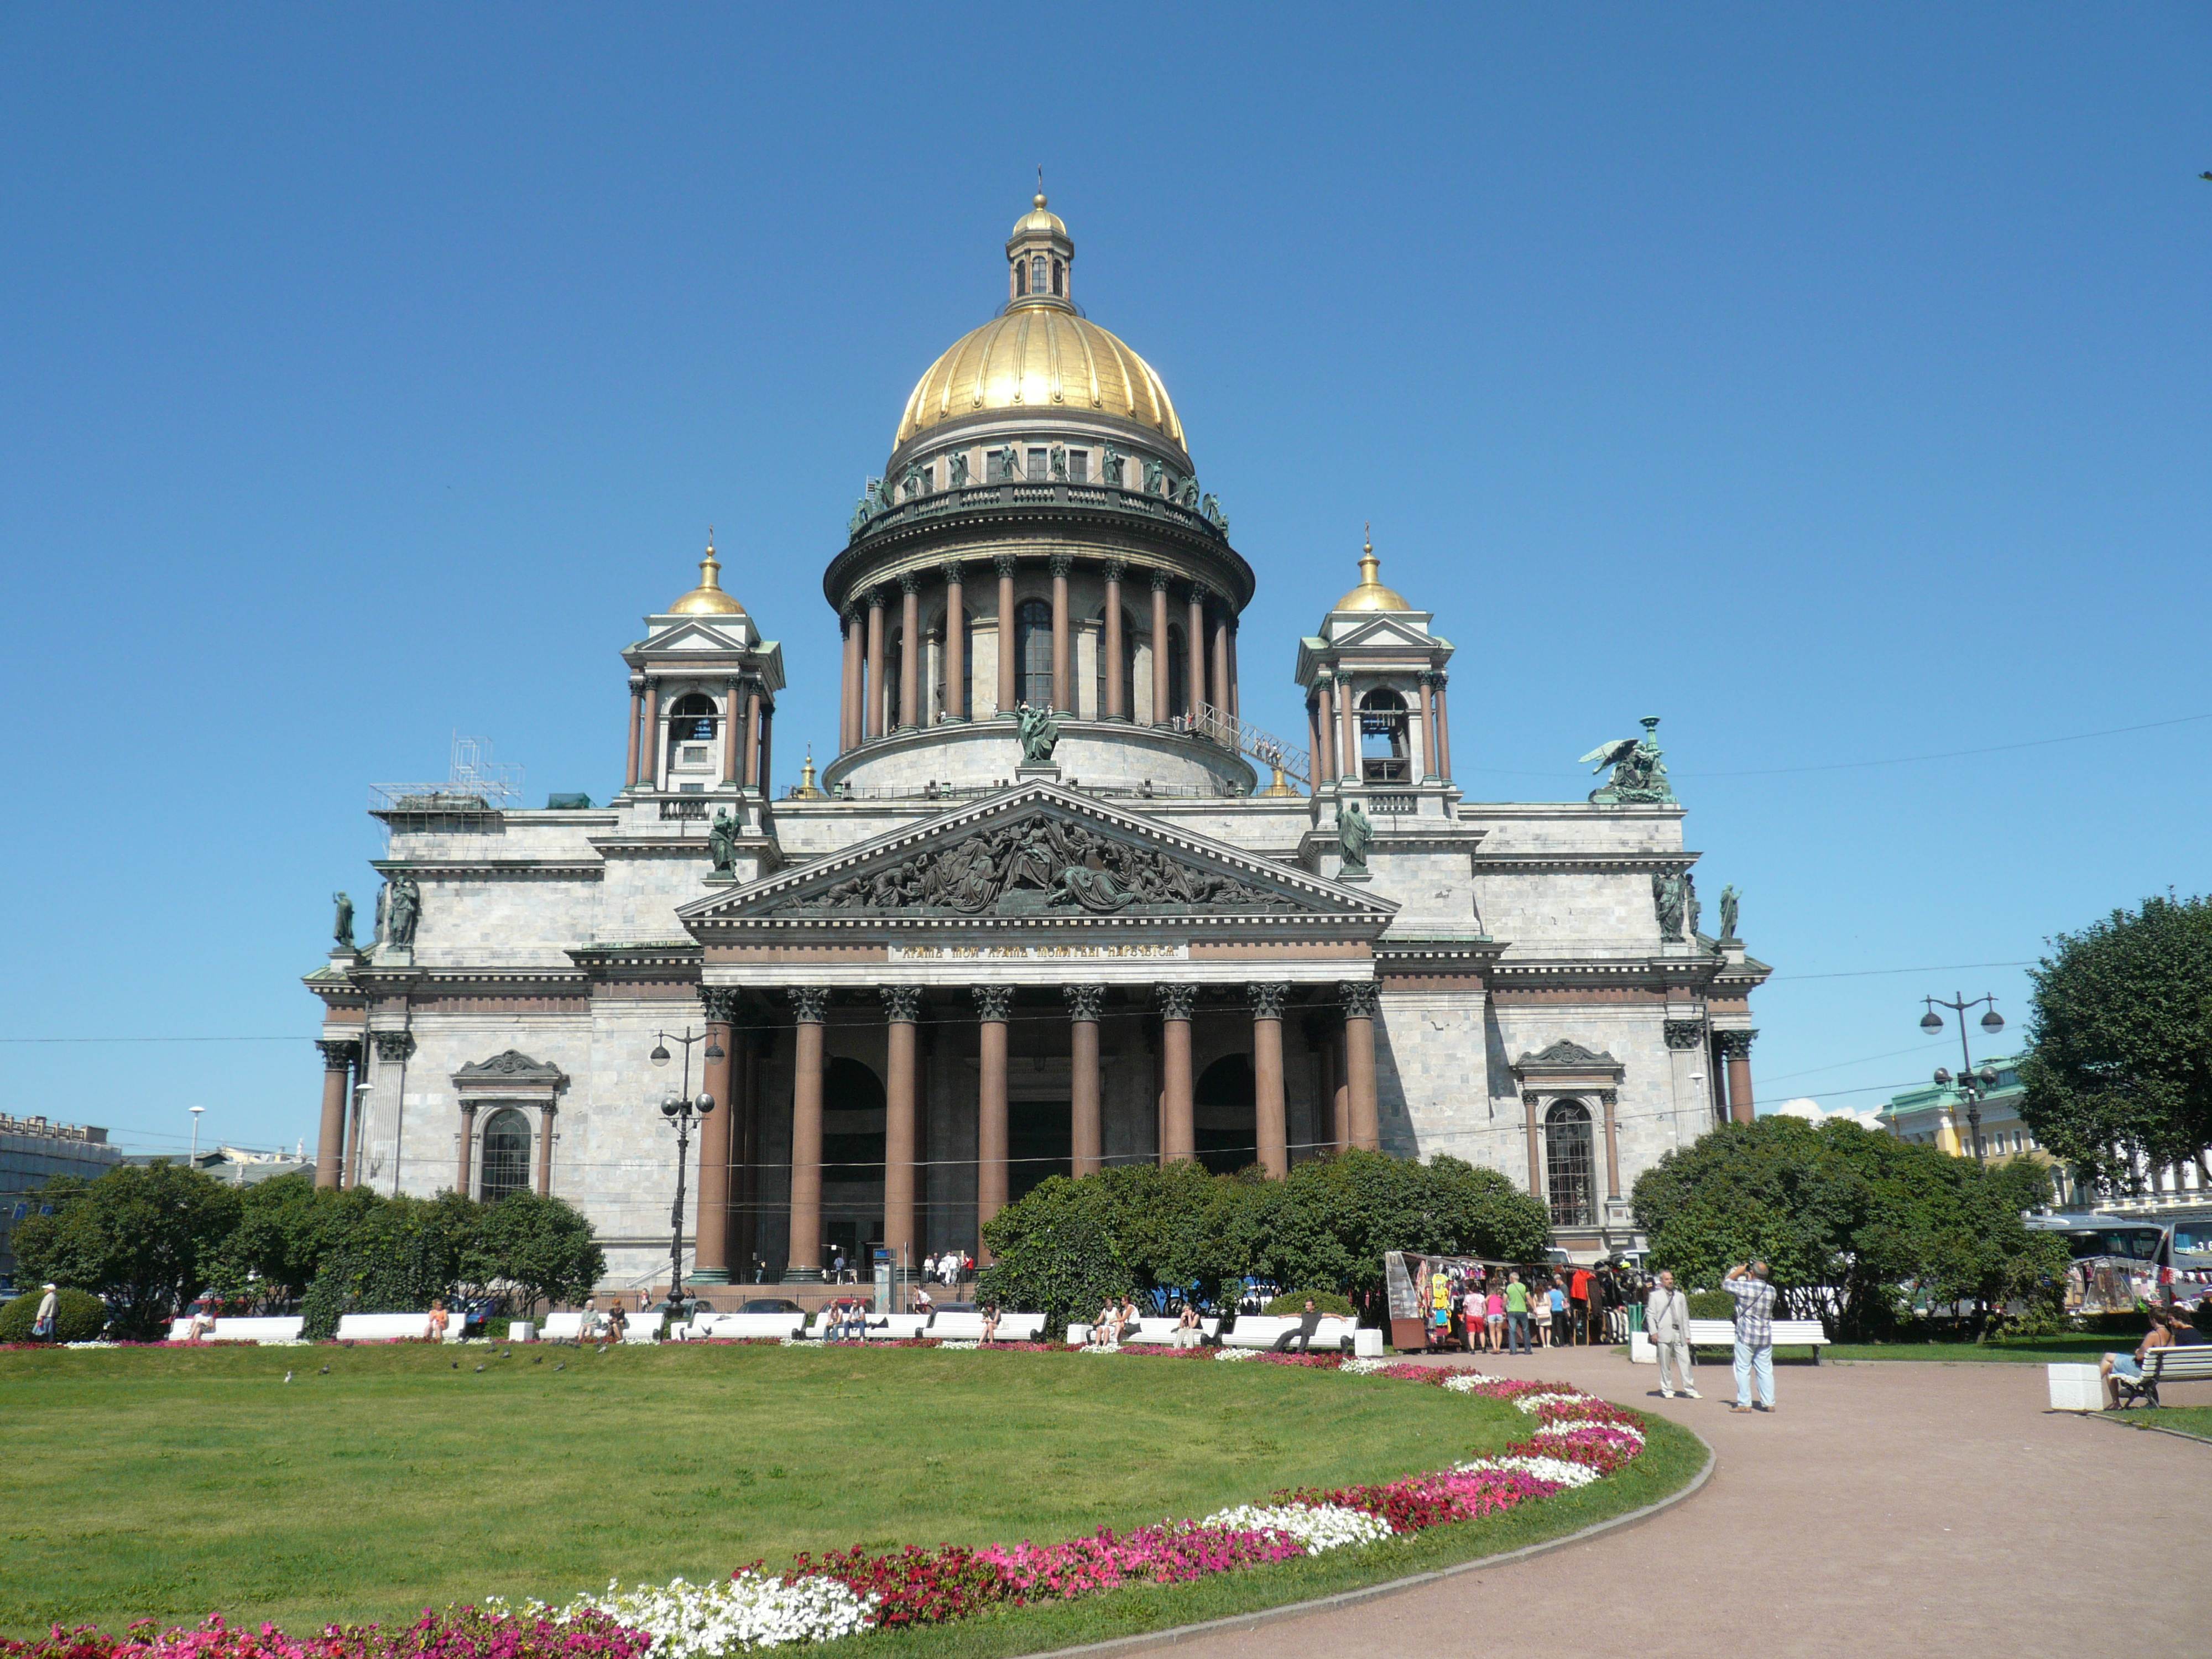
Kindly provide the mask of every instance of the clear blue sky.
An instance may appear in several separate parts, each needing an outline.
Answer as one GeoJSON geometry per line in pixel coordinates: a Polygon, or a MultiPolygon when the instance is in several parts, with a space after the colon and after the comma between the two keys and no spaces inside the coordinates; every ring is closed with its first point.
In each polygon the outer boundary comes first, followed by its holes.
{"type": "Polygon", "coordinates": [[[2052,933],[2203,874],[2212,720],[1960,758],[1857,765],[2212,715],[2204,667],[2212,207],[2212,12],[2172,3],[2125,8],[1162,9],[14,6],[0,13],[0,619],[8,770],[0,1106],[108,1125],[134,1147],[180,1149],[199,1103],[208,1137],[267,1145],[313,1135],[316,1005],[296,984],[324,951],[333,888],[371,896],[371,782],[442,777],[452,732],[489,735],[542,795],[620,783],[625,642],[689,581],[706,526],[791,669],[777,761],[834,748],[837,648],[818,577],[921,369],[1000,300],[1002,241],[1043,162],[1089,310],[1161,371],[1261,584],[1241,639],[1249,714],[1295,731],[1294,641],[1349,582],[1364,520],[1395,583],[1455,641],[1455,758],[1477,796],[1572,799],[1590,787],[1573,757],[1658,713],[1709,905],[1735,882],[1750,947],[1778,970],[1758,1003],[1759,1092],[1864,1107],[1956,1054],[1917,1031],[1922,994],[1995,990],[2018,1030],[2027,988],[2017,964],[2052,933]],[[54,1042],[124,1036],[286,1041],[54,1042]]]}

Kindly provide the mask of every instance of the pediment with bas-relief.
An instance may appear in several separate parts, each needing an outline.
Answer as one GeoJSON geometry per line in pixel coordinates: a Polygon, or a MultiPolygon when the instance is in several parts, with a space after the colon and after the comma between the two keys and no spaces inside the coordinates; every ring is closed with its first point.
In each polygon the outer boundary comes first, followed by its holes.
{"type": "Polygon", "coordinates": [[[1387,920],[1394,908],[1364,893],[1250,854],[1224,842],[1171,830],[1055,785],[1035,783],[861,845],[815,865],[684,907],[684,921],[879,917],[918,919],[1025,915],[1314,915],[1387,920]]]}

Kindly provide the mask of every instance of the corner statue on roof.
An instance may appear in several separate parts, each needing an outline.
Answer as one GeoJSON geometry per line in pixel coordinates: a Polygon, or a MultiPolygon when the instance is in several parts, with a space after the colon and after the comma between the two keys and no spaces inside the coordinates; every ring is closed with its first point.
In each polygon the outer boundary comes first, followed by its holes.
{"type": "MultiPolygon", "coordinates": [[[[1153,1167],[1279,1183],[1309,1156],[1344,1154],[1355,1186],[1387,1160],[1461,1159],[1496,1182],[1500,1260],[1587,1265],[1649,1244],[1622,1194],[1754,1097],[1748,1066],[1765,963],[1694,935],[1701,858],[1668,783],[1652,718],[1589,754],[1589,801],[1488,769],[1526,735],[1522,690],[1461,662],[1451,633],[1490,621],[1433,593],[1463,560],[1449,544],[1382,556],[1348,518],[1334,579],[1284,595],[1280,539],[1239,543],[1163,377],[1078,302],[1077,240],[1039,191],[974,273],[972,327],[915,360],[904,404],[883,410],[889,448],[846,459],[869,487],[843,531],[771,479],[755,540],[820,518],[819,592],[799,605],[786,553],[771,593],[726,590],[710,544],[695,586],[627,559],[606,580],[635,593],[602,660],[533,662],[538,678],[597,698],[605,800],[460,785],[380,788],[376,948],[314,951],[303,980],[321,1015],[293,1076],[320,1185],[496,1202],[528,1192],[572,1207],[605,1249],[598,1304],[667,1274],[672,1226],[687,1287],[782,1282],[817,1299],[832,1266],[985,1255],[998,1218],[1042,1184],[1153,1167]],[[660,1074],[715,1101],[692,1165],[647,1097],[652,1059],[703,1025],[716,1036],[707,1071],[660,1074]]],[[[899,355],[921,345],[897,316],[900,295],[938,289],[941,274],[908,271],[879,225],[864,263],[869,337],[899,355]]],[[[811,448],[867,413],[738,378],[747,407],[801,423],[811,448]]],[[[1304,390],[1284,412],[1326,454],[1370,421],[1364,403],[1304,390]]],[[[1361,342],[1328,319],[1279,343],[1297,369],[1333,362],[1361,342]]],[[[751,331],[828,330],[816,356],[848,325],[773,302],[751,331]]],[[[1247,447],[1273,493],[1297,488],[1302,449],[1247,447]]],[[[1434,1327],[1392,1289],[1385,1340],[1425,1346],[1434,1327]]],[[[502,544],[477,553],[479,582],[521,580],[502,544]]],[[[1376,500],[1424,486],[1385,469],[1376,500]]]]}
{"type": "Polygon", "coordinates": [[[1580,757],[1582,763],[1595,763],[1599,772],[1612,767],[1613,774],[1607,784],[1592,792],[1588,798],[1592,804],[1676,804],[1655,737],[1660,717],[1644,717],[1641,721],[1644,735],[1602,744],[1580,757]]]}

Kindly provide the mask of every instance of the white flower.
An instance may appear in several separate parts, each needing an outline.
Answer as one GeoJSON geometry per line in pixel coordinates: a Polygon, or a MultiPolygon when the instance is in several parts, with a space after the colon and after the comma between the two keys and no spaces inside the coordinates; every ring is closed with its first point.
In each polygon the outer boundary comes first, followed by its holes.
{"type": "Polygon", "coordinates": [[[1538,1427],[1534,1431],[1535,1436],[1565,1436],[1589,1430],[1597,1430],[1620,1436],[1640,1446],[1644,1444],[1645,1437],[1640,1431],[1627,1424],[1582,1420],[1556,1422],[1538,1427]]]}
{"type": "Polygon", "coordinates": [[[1577,1487],[1588,1485],[1601,1478],[1599,1472],[1590,1467],[1548,1457],[1510,1456],[1474,1460],[1454,1466],[1457,1471],[1469,1473],[1489,1471],[1527,1474],[1537,1479],[1564,1486],[1577,1487]]]}
{"type": "Polygon", "coordinates": [[[939,1351],[963,1352],[978,1350],[981,1346],[979,1341],[969,1340],[940,1340],[937,1346],[939,1351]]]}
{"type": "MultiPolygon", "coordinates": [[[[872,1628],[877,1597],[861,1598],[836,1580],[813,1577],[787,1586],[775,1576],[748,1571],[719,1583],[695,1586],[678,1577],[664,1587],[640,1585],[625,1593],[612,1581],[603,1595],[579,1595],[556,1610],[532,1601],[521,1613],[565,1624],[585,1612],[599,1611],[654,1637],[654,1659],[713,1659],[733,1650],[744,1651],[799,1643],[834,1640],[872,1628]]],[[[493,1597],[486,1605],[503,1607],[493,1597]]]]}
{"type": "Polygon", "coordinates": [[[1366,1358],[1352,1358],[1343,1360],[1339,1368],[1339,1375],[1359,1376],[1373,1376],[1384,1370],[1393,1362],[1386,1359],[1366,1358]]]}
{"type": "Polygon", "coordinates": [[[1220,1362],[1231,1362],[1249,1360],[1256,1358],[1260,1351],[1255,1349],[1224,1347],[1217,1351],[1214,1356],[1215,1360],[1220,1362]]]}
{"type": "Polygon", "coordinates": [[[1244,1504],[1210,1514],[1200,1525],[1245,1530],[1277,1530],[1289,1534],[1310,1554],[1380,1541],[1394,1535],[1389,1523],[1379,1516],[1343,1506],[1318,1504],[1261,1507],[1244,1504]]]}
{"type": "Polygon", "coordinates": [[[1455,1371],[1442,1384],[1448,1391],[1462,1394],[1471,1394],[1481,1386],[1498,1383],[1507,1380],[1471,1371],[1455,1371]]]}
{"type": "Polygon", "coordinates": [[[1518,1396],[1513,1402],[1521,1412],[1533,1415],[1553,1405],[1579,1404],[1592,1398],[1589,1395],[1578,1392],[1564,1392],[1536,1393],[1518,1396]]]}
{"type": "Polygon", "coordinates": [[[1117,1345],[1094,1344],[1085,1346],[1078,1351],[1082,1353],[1095,1355],[1119,1355],[1123,1350],[1117,1345]]]}

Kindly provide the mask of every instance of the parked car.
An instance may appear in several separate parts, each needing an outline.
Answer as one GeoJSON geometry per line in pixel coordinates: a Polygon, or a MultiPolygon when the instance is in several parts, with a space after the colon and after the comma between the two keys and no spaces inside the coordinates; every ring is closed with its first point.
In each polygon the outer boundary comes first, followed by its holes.
{"type": "Polygon", "coordinates": [[[748,1314],[801,1313],[805,1311],[798,1303],[784,1298],[764,1297],[749,1299],[742,1303],[737,1312],[748,1314]]]}

